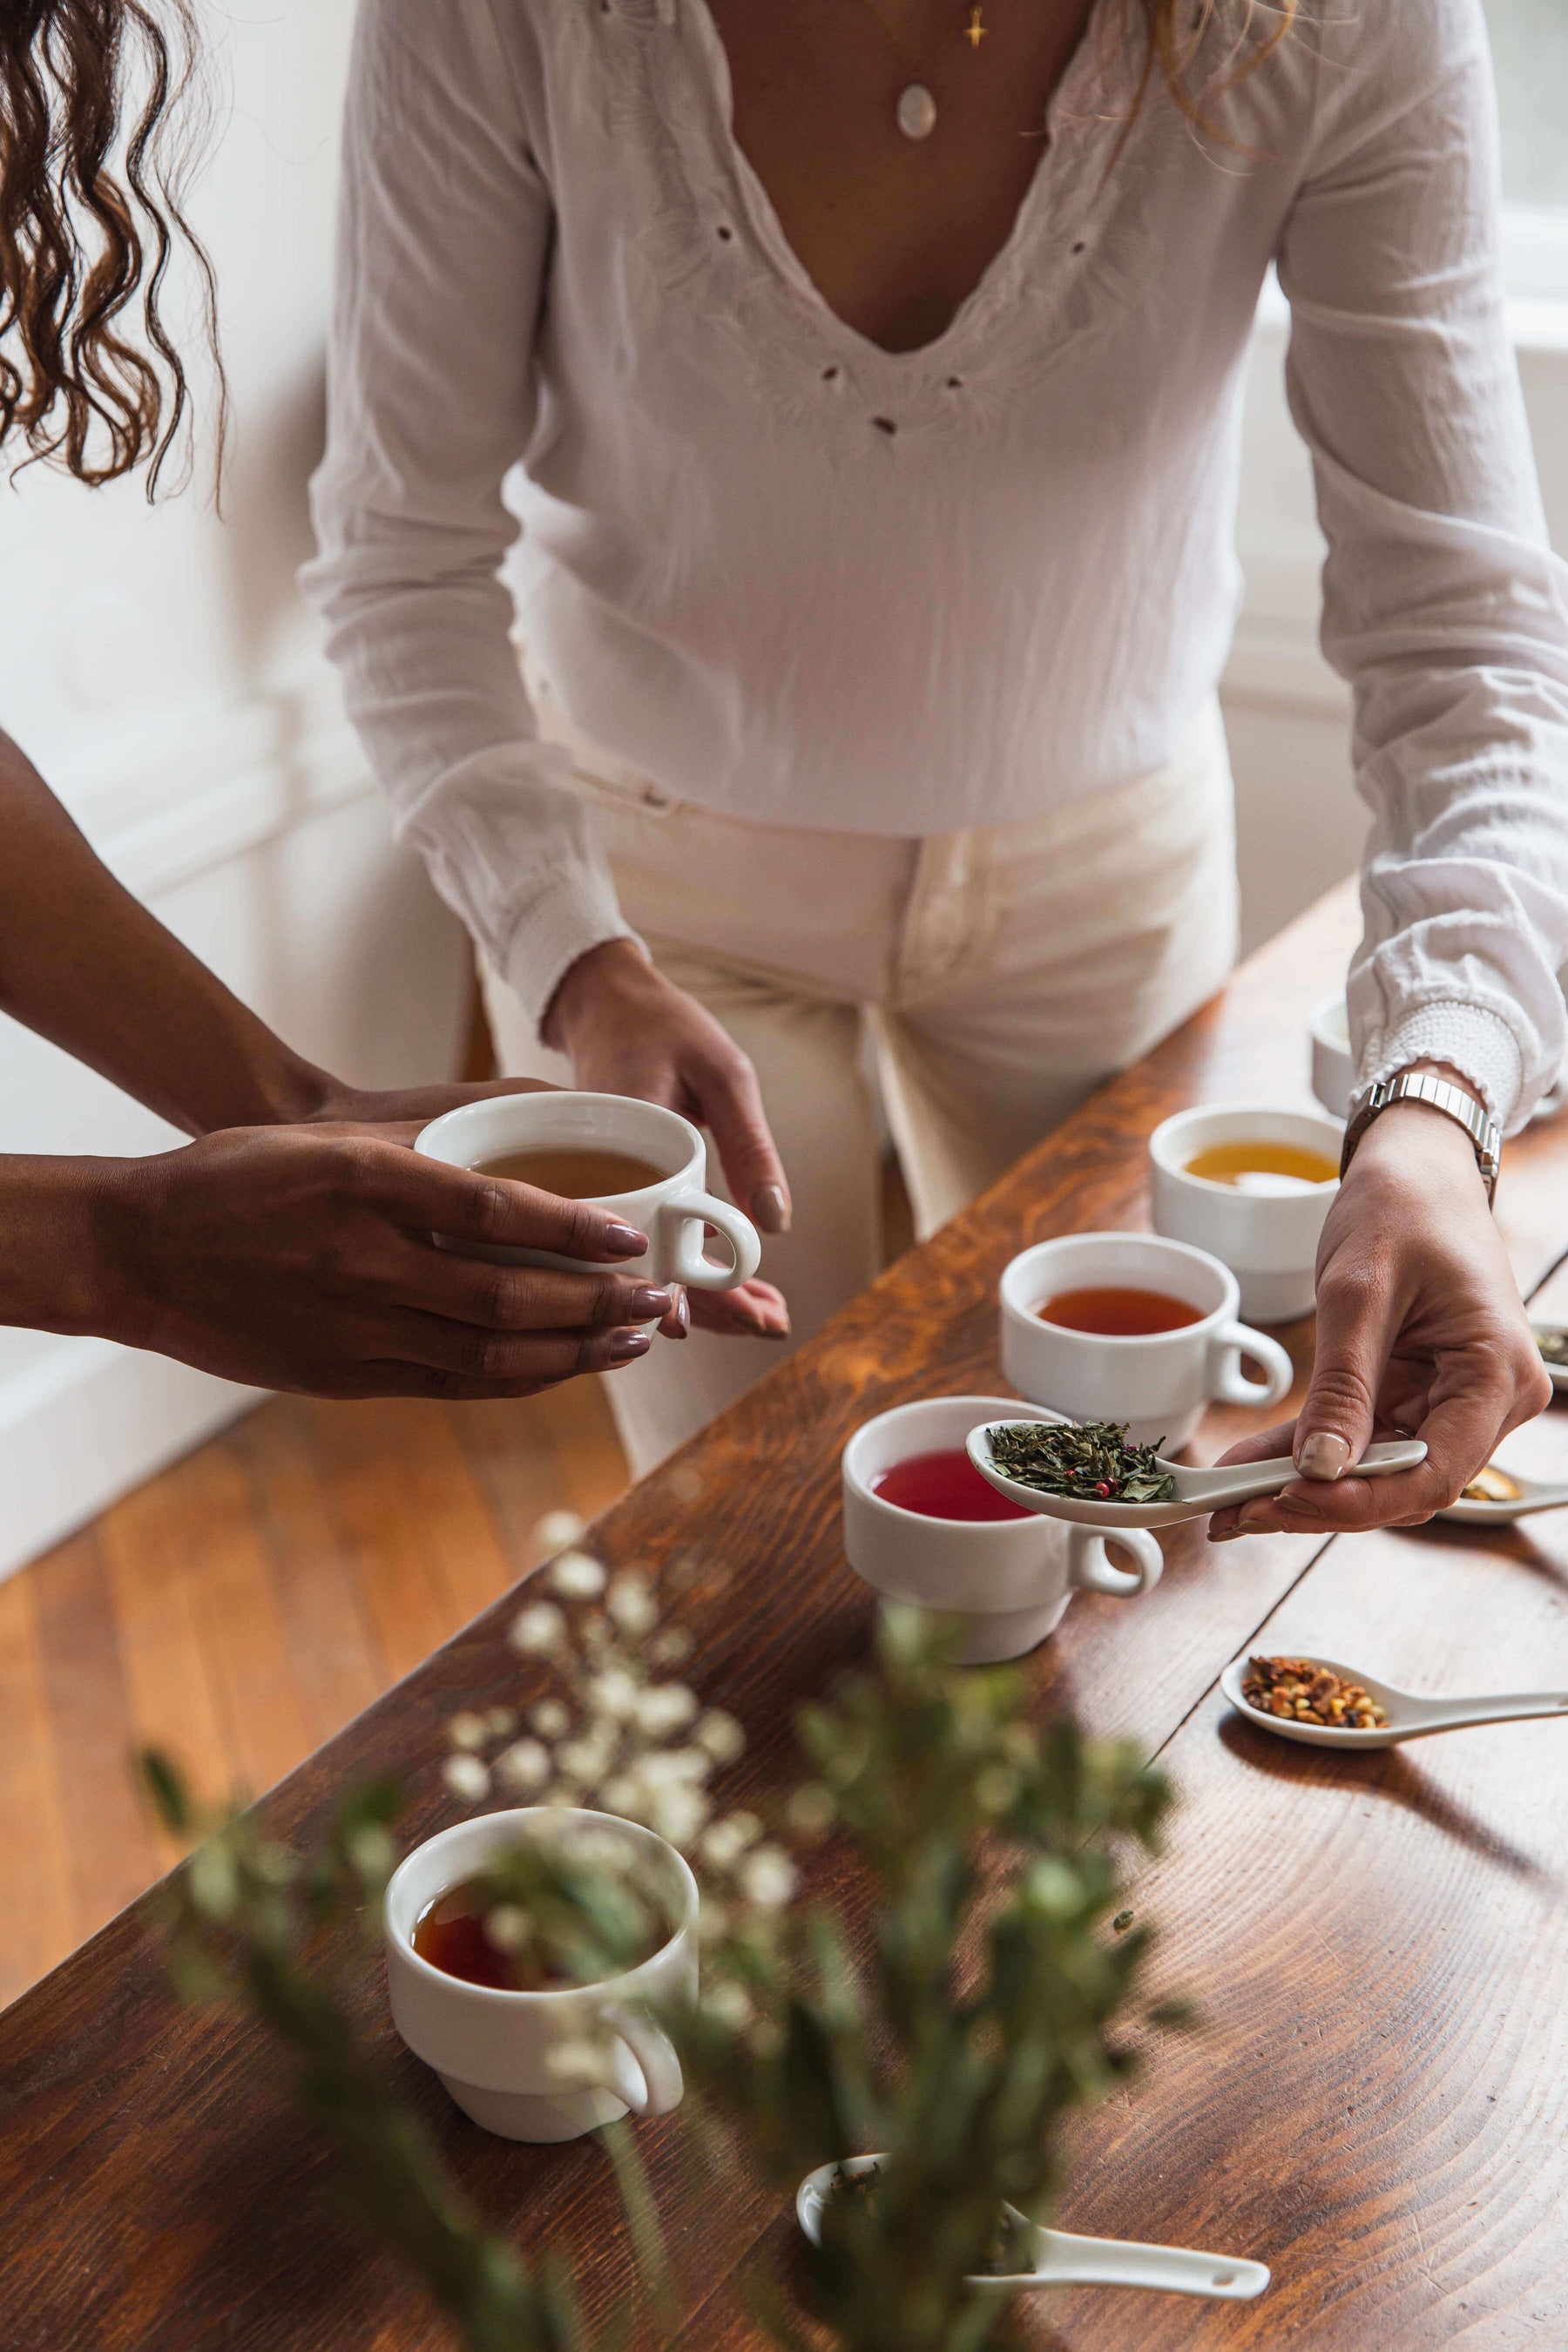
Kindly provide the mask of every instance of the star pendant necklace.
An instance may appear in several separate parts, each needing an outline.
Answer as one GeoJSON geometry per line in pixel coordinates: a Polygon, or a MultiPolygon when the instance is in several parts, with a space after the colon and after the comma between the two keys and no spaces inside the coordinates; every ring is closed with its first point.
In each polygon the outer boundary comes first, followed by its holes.
{"type": "MultiPolygon", "coordinates": [[[[886,39],[906,63],[914,68],[914,77],[900,92],[896,105],[896,121],[900,131],[910,140],[920,142],[930,136],[937,124],[937,108],[934,97],[921,77],[921,64],[889,21],[879,0],[864,0],[864,4],[877,21],[886,39]]],[[[976,54],[989,32],[984,21],[984,0],[969,0],[966,9],[968,22],[962,34],[976,54]]]]}

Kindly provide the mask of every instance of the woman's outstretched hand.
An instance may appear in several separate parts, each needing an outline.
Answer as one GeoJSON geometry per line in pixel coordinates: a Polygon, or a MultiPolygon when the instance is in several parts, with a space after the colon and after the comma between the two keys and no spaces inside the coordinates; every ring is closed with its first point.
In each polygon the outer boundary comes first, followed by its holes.
{"type": "MultiPolygon", "coordinates": [[[[787,1231],[790,1213],[788,1184],[769,1129],[752,1065],[718,1023],[696,1000],[662,977],[630,940],[617,940],[593,949],[570,967],[549,1008],[543,1028],[544,1043],[571,1057],[575,1083],[585,1089],[627,1095],[665,1106],[709,1129],[731,1193],[765,1235],[787,1231]]],[[[693,1320],[710,1330],[771,1338],[788,1336],[786,1302],[772,1284],[754,1278],[731,1291],[689,1293],[693,1320]]]]}
{"type": "Polygon", "coordinates": [[[1431,1107],[1405,1102],[1384,1112],[1363,1136],[1326,1223],[1318,1259],[1316,1359],[1308,1397],[1297,1420],[1231,1448],[1226,1463],[1291,1454],[1303,1475],[1281,1493],[1214,1516],[1210,1539],[1268,1530],[1313,1533],[1420,1523],[1456,1499],[1509,1432],[1542,1412],[1552,1393],[1468,1139],[1458,1123],[1431,1107]],[[1397,1431],[1425,1438],[1428,1459],[1415,1470],[1373,1480],[1356,1478],[1352,1467],[1372,1438],[1397,1431]]]}
{"type": "Polygon", "coordinates": [[[675,1307],[669,1291],[614,1269],[646,1248],[646,1238],[600,1209],[425,1160],[396,1140],[353,1129],[297,1126],[222,1130],[177,1150],[138,1160],[13,1160],[7,1207],[29,1223],[35,1267],[54,1255],[54,1297],[18,1318],[45,1328],[90,1329],[245,1383],[338,1397],[395,1393],[471,1400],[527,1395],[584,1371],[611,1370],[647,1351],[649,1324],[675,1307]],[[434,1246],[433,1231],[464,1241],[532,1247],[602,1263],[602,1270],[576,1274],[478,1260],[434,1246]]]}

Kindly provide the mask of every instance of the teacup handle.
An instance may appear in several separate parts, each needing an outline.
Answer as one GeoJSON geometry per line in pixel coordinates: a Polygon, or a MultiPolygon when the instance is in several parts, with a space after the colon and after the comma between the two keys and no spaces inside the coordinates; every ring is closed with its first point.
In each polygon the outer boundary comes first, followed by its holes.
{"type": "Polygon", "coordinates": [[[685,2089],[679,2059],[668,2038],[648,2015],[635,2009],[616,2009],[605,2011],[605,2020],[618,2037],[613,2054],[615,2090],[634,2115],[656,2116],[670,2113],[680,2102],[685,2089]],[[623,2054],[634,2063],[622,2063],[623,2054]]]}
{"type": "Polygon", "coordinates": [[[1134,1597],[1152,1590],[1160,1580],[1163,1565],[1163,1550],[1152,1531],[1131,1528],[1117,1531],[1108,1537],[1080,1526],[1072,1527],[1069,1551],[1069,1581],[1077,1588],[1115,1597],[1134,1597]],[[1137,1564],[1135,1570],[1127,1572],[1115,1567],[1107,1555],[1108,1541],[1131,1553],[1137,1564]]]}
{"type": "Polygon", "coordinates": [[[725,1290],[740,1286],[756,1273],[761,1258],[761,1244],[753,1225],[737,1208],[704,1192],[693,1191],[678,1193],[663,1204],[662,1214],[680,1221],[673,1259],[673,1278],[693,1289],[725,1290]],[[711,1224],[730,1245],[732,1263],[727,1269],[706,1258],[703,1244],[703,1226],[711,1224]]]}
{"type": "Polygon", "coordinates": [[[1210,1339],[1209,1372],[1210,1394],[1218,1401],[1255,1408],[1269,1407],[1283,1401],[1289,1392],[1295,1379],[1294,1368],[1284,1348],[1272,1339],[1237,1321],[1223,1325],[1210,1339]],[[1247,1378],[1237,1359],[1244,1354],[1262,1367],[1266,1377],[1260,1381],[1247,1378]]]}

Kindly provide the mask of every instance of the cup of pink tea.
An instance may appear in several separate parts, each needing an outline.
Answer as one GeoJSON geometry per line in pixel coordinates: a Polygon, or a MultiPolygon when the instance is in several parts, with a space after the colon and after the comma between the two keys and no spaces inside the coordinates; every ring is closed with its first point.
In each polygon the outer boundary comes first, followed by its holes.
{"type": "Polygon", "coordinates": [[[1163,1569],[1163,1556],[1154,1536],[1143,1530],[1100,1532],[1029,1514],[991,1488],[969,1461],[964,1444],[973,1429],[996,1419],[1018,1417],[1019,1401],[988,1396],[929,1399],[894,1408],[865,1424],[850,1440],[842,1455],[844,1542],[849,1565],[879,1595],[966,1622],[961,1663],[981,1664],[1022,1655],[1052,1633],[1079,1590],[1127,1600],[1153,1588],[1163,1569]]]}

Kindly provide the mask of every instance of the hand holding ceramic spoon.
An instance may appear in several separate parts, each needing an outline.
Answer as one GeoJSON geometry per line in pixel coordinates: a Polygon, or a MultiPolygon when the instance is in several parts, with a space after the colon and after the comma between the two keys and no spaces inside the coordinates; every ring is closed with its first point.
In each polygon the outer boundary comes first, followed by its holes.
{"type": "Polygon", "coordinates": [[[1426,1106],[1406,1102],[1386,1111],[1363,1135],[1326,1222],[1319,1259],[1316,1362],[1306,1402],[1296,1420],[1244,1441],[1223,1457],[1226,1465],[1290,1454],[1302,1475],[1279,1494],[1214,1514],[1210,1540],[1269,1531],[1320,1532],[1421,1523],[1456,1499],[1509,1433],[1544,1410],[1552,1392],[1466,1133],[1454,1120],[1426,1106]],[[1404,1433],[1425,1439],[1428,1457],[1418,1468],[1374,1481],[1354,1475],[1354,1465],[1373,1439],[1404,1433]]]}

